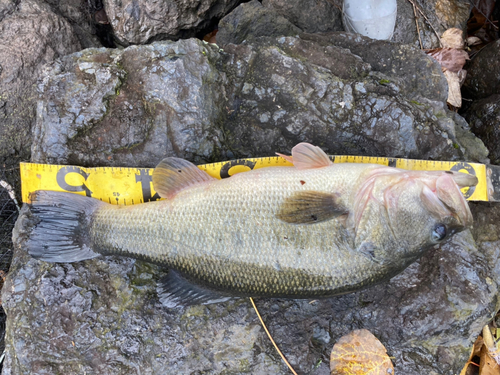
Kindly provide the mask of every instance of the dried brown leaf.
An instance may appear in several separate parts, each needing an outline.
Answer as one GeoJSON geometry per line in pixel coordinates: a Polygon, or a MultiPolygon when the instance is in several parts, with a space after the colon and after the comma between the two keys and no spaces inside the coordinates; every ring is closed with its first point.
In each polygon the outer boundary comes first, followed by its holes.
{"type": "Polygon", "coordinates": [[[218,29],[216,29],[211,32],[207,34],[203,37],[203,40],[209,43],[216,44],[216,35],[218,31],[218,29]]]}
{"type": "Polygon", "coordinates": [[[461,30],[457,28],[450,28],[444,32],[440,40],[443,47],[444,48],[464,49],[464,43],[463,34],[462,30],[461,30]]]}
{"type": "Polygon", "coordinates": [[[482,43],[486,44],[494,40],[498,39],[497,33],[498,29],[498,20],[495,20],[494,14],[495,4],[495,0],[474,0],[474,5],[471,11],[471,16],[467,23],[467,34],[470,36],[475,36],[481,39],[482,43]]]}
{"type": "Polygon", "coordinates": [[[483,327],[482,334],[484,343],[488,349],[492,350],[495,346],[495,341],[493,337],[490,329],[488,325],[486,325],[483,327]]]}
{"type": "Polygon", "coordinates": [[[482,42],[483,41],[479,38],[475,36],[469,36],[466,41],[468,46],[472,46],[481,44],[482,42]]]}
{"type": "MultiPolygon", "coordinates": [[[[490,329],[489,325],[487,325],[483,327],[482,335],[483,337],[484,345],[488,351],[488,353],[489,357],[495,361],[497,365],[500,365],[500,349],[497,342],[493,336],[490,329]]],[[[498,367],[500,372],[500,366],[496,366],[498,367]]]]}
{"type": "Polygon", "coordinates": [[[456,49],[452,48],[438,48],[425,52],[430,56],[437,60],[444,70],[448,70],[457,73],[462,69],[466,62],[469,58],[468,54],[463,50],[456,49]]]}
{"type": "Polygon", "coordinates": [[[460,86],[460,80],[458,74],[448,70],[443,73],[448,81],[448,97],[447,102],[451,105],[455,107],[460,108],[462,103],[462,100],[460,86]]]}
{"type": "Polygon", "coordinates": [[[353,331],[339,339],[339,340],[334,346],[331,354],[330,363],[331,375],[383,375],[394,374],[393,364],[388,356],[385,348],[377,338],[369,331],[365,329],[353,331]]]}
{"type": "Polygon", "coordinates": [[[483,345],[480,355],[480,360],[479,375],[500,375],[500,367],[496,361],[491,356],[487,346],[483,345]]]}
{"type": "Polygon", "coordinates": [[[478,336],[478,337],[473,345],[472,350],[471,348],[471,353],[467,362],[463,368],[460,373],[460,375],[466,375],[470,372],[468,372],[469,367],[477,365],[472,363],[472,359],[477,356],[478,358],[480,355],[480,353],[483,345],[483,341],[482,336],[478,336]]]}
{"type": "Polygon", "coordinates": [[[460,87],[462,86],[465,81],[467,74],[467,70],[463,69],[462,69],[457,73],[458,75],[460,87]]]}
{"type": "Polygon", "coordinates": [[[476,357],[475,356],[479,357],[480,355],[481,350],[484,343],[482,336],[478,336],[478,337],[475,342],[473,348],[472,357],[476,357]]]}

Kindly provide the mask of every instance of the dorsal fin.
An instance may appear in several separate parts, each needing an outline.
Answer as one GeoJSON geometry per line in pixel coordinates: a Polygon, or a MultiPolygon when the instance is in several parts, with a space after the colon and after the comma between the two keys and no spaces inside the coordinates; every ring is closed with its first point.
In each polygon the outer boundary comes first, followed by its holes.
{"type": "Polygon", "coordinates": [[[152,180],[155,191],[163,198],[172,198],[180,191],[190,186],[205,182],[211,181],[215,179],[190,162],[186,160],[174,157],[169,157],[162,160],[153,171],[152,180]]]}
{"type": "Polygon", "coordinates": [[[312,145],[308,143],[300,143],[292,148],[292,157],[277,153],[277,155],[281,156],[286,160],[293,163],[296,168],[301,169],[305,169],[320,168],[328,166],[333,164],[330,159],[322,149],[316,146],[312,145]]]}

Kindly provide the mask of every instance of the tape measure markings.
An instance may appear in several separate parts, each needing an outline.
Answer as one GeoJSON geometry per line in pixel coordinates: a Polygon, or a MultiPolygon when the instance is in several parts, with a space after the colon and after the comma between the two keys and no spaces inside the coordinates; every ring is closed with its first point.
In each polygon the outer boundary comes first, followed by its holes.
{"type": "MultiPolygon", "coordinates": [[[[152,180],[153,168],[101,167],[88,168],[75,166],[29,163],[21,163],[22,197],[23,202],[29,202],[29,193],[39,190],[70,191],[77,194],[90,196],[110,203],[127,205],[152,201],[160,199],[159,195],[154,191],[152,180]]],[[[461,162],[436,161],[343,155],[330,156],[334,163],[370,163],[412,170],[451,170],[460,171],[476,175],[479,181],[477,186],[463,189],[464,194],[468,200],[488,201],[486,173],[486,168],[484,164],[461,162]]],[[[213,177],[220,179],[254,169],[278,166],[293,166],[281,157],[267,157],[263,158],[240,159],[197,166],[213,177]]]]}

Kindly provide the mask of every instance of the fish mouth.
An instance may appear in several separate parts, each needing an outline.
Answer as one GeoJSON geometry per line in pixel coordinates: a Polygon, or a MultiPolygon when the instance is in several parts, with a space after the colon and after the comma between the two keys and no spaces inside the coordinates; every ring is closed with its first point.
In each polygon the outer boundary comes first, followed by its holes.
{"type": "Polygon", "coordinates": [[[451,216],[455,218],[457,222],[457,227],[463,227],[463,229],[472,225],[473,219],[469,206],[464,196],[459,188],[469,187],[477,185],[478,181],[478,177],[459,172],[453,172],[452,174],[445,172],[440,175],[431,186],[426,185],[421,192],[421,198],[424,205],[432,214],[441,219],[451,216]]]}
{"type": "Polygon", "coordinates": [[[472,187],[477,185],[479,181],[477,177],[473,175],[465,173],[459,172],[450,171],[446,171],[445,173],[451,176],[454,181],[458,186],[459,188],[472,187]]]}

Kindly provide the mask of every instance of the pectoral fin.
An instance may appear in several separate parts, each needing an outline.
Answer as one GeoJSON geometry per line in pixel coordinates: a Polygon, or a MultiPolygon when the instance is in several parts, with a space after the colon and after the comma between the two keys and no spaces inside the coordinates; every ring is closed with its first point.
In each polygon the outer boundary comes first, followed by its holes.
{"type": "Polygon", "coordinates": [[[363,241],[360,245],[357,250],[362,254],[372,261],[376,263],[380,264],[384,263],[384,259],[378,254],[378,250],[374,244],[372,242],[368,241],[363,241]]]}
{"type": "Polygon", "coordinates": [[[302,191],[294,194],[284,200],[276,217],[285,222],[295,224],[313,224],[332,219],[344,214],[348,214],[348,210],[338,202],[338,196],[335,194],[313,191],[302,191]]]}
{"type": "Polygon", "coordinates": [[[171,308],[203,304],[210,304],[224,302],[232,298],[232,297],[222,295],[216,292],[191,283],[174,270],[169,270],[168,274],[160,279],[157,289],[160,301],[166,307],[171,308]]]}

